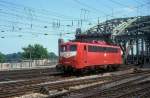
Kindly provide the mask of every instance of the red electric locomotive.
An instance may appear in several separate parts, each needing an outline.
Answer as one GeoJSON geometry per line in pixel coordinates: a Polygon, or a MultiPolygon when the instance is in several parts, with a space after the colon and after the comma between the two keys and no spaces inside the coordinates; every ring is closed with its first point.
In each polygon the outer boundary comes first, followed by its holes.
{"type": "Polygon", "coordinates": [[[56,67],[64,71],[70,71],[83,70],[87,70],[101,68],[105,69],[106,68],[115,68],[122,64],[122,52],[120,46],[110,45],[103,41],[95,41],[87,43],[85,42],[69,42],[61,44],[60,48],[60,52],[59,63],[56,67]]]}

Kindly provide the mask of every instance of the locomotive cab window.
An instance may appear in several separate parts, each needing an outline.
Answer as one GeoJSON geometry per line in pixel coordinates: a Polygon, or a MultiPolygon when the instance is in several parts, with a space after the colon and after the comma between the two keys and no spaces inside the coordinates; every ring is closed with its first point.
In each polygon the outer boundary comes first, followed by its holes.
{"type": "Polygon", "coordinates": [[[70,45],[69,50],[72,51],[76,51],[77,50],[77,46],[75,45],[70,45]]]}
{"type": "Polygon", "coordinates": [[[64,45],[60,47],[60,51],[62,52],[66,52],[67,50],[67,46],[64,45]]]}

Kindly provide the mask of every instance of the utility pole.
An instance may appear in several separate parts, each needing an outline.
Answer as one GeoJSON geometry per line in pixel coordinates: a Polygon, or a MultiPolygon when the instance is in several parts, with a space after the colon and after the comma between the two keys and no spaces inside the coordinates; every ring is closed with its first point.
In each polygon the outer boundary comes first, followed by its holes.
{"type": "Polygon", "coordinates": [[[82,27],[83,23],[83,22],[88,21],[88,16],[89,10],[88,10],[84,8],[81,9],[80,17],[80,21],[77,23],[81,25],[79,26],[78,24],[78,28],[81,27],[82,27]]]}
{"type": "Polygon", "coordinates": [[[80,18],[84,20],[84,21],[88,19],[88,16],[89,10],[81,8],[83,9],[81,9],[81,12],[80,16],[81,14],[80,18]]]}
{"type": "Polygon", "coordinates": [[[32,65],[31,63],[32,57],[32,49],[30,48],[28,49],[29,57],[29,69],[32,65]]]}
{"type": "Polygon", "coordinates": [[[101,17],[98,17],[98,26],[100,22],[99,19],[101,17]]]}
{"type": "Polygon", "coordinates": [[[112,20],[114,17],[114,9],[112,7],[112,20]]]}
{"type": "Polygon", "coordinates": [[[60,56],[61,46],[62,43],[64,43],[64,40],[62,38],[62,32],[60,32],[58,42],[58,56],[60,56]]]}
{"type": "Polygon", "coordinates": [[[31,52],[31,48],[30,50],[30,67],[32,67],[32,63],[31,52]]]}

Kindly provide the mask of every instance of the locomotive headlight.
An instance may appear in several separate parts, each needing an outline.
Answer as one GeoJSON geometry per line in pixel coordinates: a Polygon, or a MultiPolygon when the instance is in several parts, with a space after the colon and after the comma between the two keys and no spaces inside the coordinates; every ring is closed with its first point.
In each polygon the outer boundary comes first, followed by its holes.
{"type": "Polygon", "coordinates": [[[121,49],[121,55],[123,55],[123,51],[121,49]]]}

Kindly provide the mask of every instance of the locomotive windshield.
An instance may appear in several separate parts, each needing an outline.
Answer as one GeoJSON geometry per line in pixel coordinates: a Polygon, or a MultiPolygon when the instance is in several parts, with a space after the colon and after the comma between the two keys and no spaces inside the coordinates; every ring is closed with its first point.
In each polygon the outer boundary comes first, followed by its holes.
{"type": "Polygon", "coordinates": [[[62,45],[60,51],[61,49],[61,52],[74,51],[78,50],[77,49],[77,46],[75,45],[62,45]]]}
{"type": "Polygon", "coordinates": [[[63,45],[63,47],[62,45],[60,51],[62,52],[66,52],[67,50],[67,46],[63,45]]]}
{"type": "Polygon", "coordinates": [[[76,51],[77,50],[77,46],[75,45],[70,45],[69,50],[72,51],[76,51]]]}

